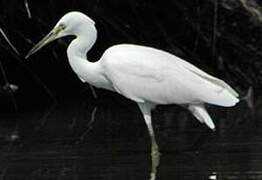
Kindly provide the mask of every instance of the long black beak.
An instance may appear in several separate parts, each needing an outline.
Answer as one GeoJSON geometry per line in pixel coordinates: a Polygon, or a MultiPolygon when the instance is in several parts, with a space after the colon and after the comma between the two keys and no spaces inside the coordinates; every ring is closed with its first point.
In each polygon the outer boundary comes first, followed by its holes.
{"type": "Polygon", "coordinates": [[[49,43],[56,39],[57,33],[55,33],[55,30],[53,30],[48,34],[39,42],[31,49],[25,57],[26,59],[33,54],[49,43]]]}

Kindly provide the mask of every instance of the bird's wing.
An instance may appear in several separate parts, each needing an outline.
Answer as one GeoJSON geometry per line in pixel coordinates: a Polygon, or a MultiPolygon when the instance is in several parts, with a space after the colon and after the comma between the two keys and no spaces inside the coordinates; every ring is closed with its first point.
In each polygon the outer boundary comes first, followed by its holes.
{"type": "Polygon", "coordinates": [[[171,54],[157,49],[134,45],[118,45],[110,48],[105,52],[101,60],[102,60],[106,75],[113,85],[117,92],[129,98],[138,102],[148,101],[158,104],[170,104],[174,103],[179,104],[194,103],[205,102],[225,106],[231,106],[236,103],[237,100],[235,91],[228,85],[222,81],[209,75],[196,67],[171,54]]]}
{"type": "Polygon", "coordinates": [[[193,73],[194,73],[202,78],[206,79],[208,81],[224,88],[234,95],[234,96],[238,97],[239,95],[236,91],[227,84],[224,81],[214,77],[201,70],[193,65],[179,58],[177,58],[177,62],[179,62],[183,67],[187,69],[193,73]]]}

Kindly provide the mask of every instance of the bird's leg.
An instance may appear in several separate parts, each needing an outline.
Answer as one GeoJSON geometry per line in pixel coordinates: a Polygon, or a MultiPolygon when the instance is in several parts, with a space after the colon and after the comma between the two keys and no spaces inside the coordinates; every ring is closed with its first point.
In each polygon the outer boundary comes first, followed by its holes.
{"type": "Polygon", "coordinates": [[[154,180],[156,176],[157,172],[157,168],[159,164],[160,160],[160,155],[159,148],[156,142],[155,136],[152,124],[151,116],[151,112],[152,106],[149,104],[139,104],[140,110],[142,111],[144,119],[146,123],[149,133],[151,141],[151,159],[152,163],[151,176],[150,180],[154,180]]]}
{"type": "Polygon", "coordinates": [[[146,123],[149,134],[151,141],[151,154],[154,155],[159,154],[157,155],[161,154],[159,152],[159,148],[156,142],[155,136],[152,124],[151,116],[151,112],[152,106],[148,104],[142,103],[144,104],[139,104],[140,110],[142,111],[145,122],[146,123]]]}
{"type": "Polygon", "coordinates": [[[149,133],[151,140],[151,152],[152,156],[160,154],[159,153],[159,149],[158,145],[156,141],[154,132],[151,119],[151,115],[149,115],[145,114],[144,117],[149,133]]]}

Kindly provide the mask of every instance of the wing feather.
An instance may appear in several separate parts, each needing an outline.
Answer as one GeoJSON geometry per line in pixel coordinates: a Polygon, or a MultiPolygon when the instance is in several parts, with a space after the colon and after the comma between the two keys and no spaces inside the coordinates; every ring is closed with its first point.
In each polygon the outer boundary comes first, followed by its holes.
{"type": "Polygon", "coordinates": [[[169,53],[152,48],[134,45],[116,45],[107,50],[102,57],[102,61],[104,66],[106,75],[116,89],[116,91],[130,99],[140,102],[148,101],[158,104],[175,104],[198,103],[204,102],[224,106],[234,106],[238,101],[238,94],[228,85],[223,81],[216,78],[208,74],[189,63],[169,53]]]}

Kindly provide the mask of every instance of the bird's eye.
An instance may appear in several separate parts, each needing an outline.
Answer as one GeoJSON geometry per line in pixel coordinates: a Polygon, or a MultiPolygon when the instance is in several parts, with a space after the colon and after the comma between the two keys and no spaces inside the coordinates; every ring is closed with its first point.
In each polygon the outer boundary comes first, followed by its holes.
{"type": "Polygon", "coordinates": [[[62,30],[64,30],[66,28],[65,24],[62,23],[59,25],[62,30]]]}

